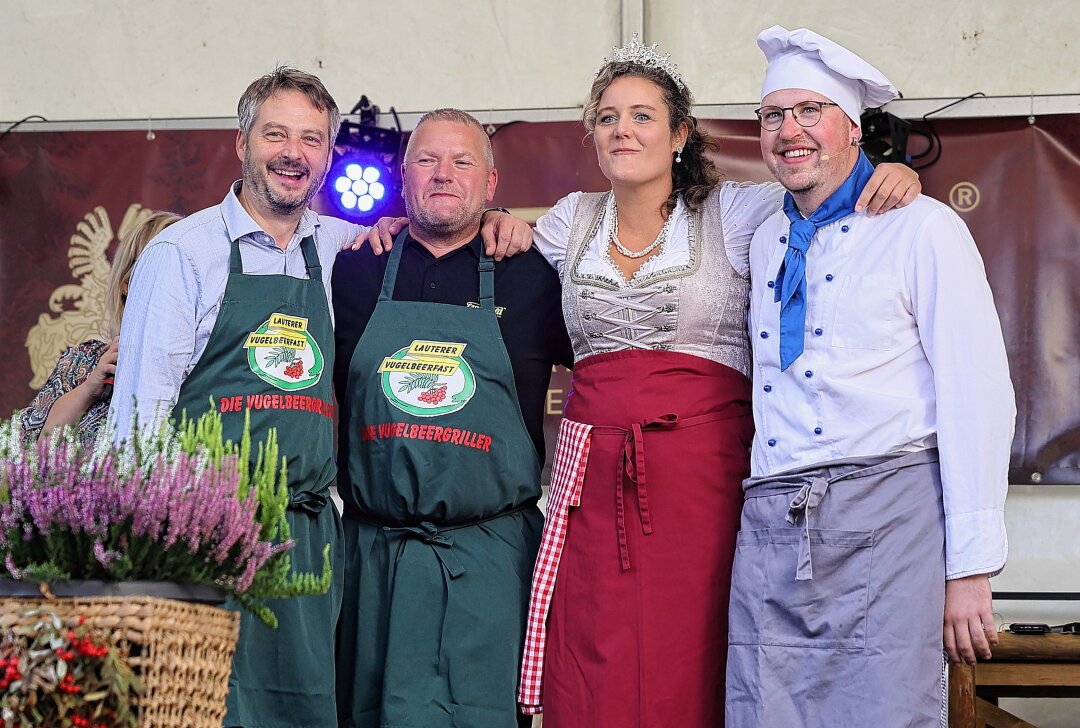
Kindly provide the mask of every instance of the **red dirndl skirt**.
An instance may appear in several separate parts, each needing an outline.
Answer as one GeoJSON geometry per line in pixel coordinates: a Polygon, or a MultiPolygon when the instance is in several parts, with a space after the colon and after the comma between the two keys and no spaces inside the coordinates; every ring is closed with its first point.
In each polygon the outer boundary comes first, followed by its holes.
{"type": "Polygon", "coordinates": [[[731,571],[743,497],[741,483],[750,473],[749,454],[753,430],[750,380],[732,368],[695,356],[673,352],[625,351],[596,355],[577,363],[564,417],[593,426],[579,507],[570,510],[549,613],[543,676],[544,728],[715,727],[723,725],[727,618],[731,571]]]}

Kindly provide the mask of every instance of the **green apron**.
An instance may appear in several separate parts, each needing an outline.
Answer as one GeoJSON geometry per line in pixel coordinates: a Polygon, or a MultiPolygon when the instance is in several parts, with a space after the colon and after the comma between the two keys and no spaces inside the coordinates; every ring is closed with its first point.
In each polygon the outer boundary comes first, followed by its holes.
{"type": "Polygon", "coordinates": [[[305,280],[283,275],[243,275],[238,241],[231,242],[230,271],[217,319],[204,353],[181,388],[173,416],[186,409],[188,417],[198,417],[210,407],[210,398],[223,416],[225,438],[238,442],[243,430],[245,408],[250,408],[252,443],[265,438],[268,428],[277,428],[280,455],[287,457],[290,503],[287,518],[296,547],[290,552],[293,571],[322,573],[324,547],[330,543],[335,579],[327,595],[268,601],[280,621],[275,632],[242,611],[239,643],[233,663],[225,725],[253,728],[331,727],[337,725],[333,662],[334,632],[341,602],[341,520],[329,497],[329,487],[337,472],[333,457],[333,331],[314,239],[308,236],[300,242],[309,277],[305,280]]]}
{"type": "Polygon", "coordinates": [[[351,359],[339,446],[348,456],[348,472],[342,476],[341,494],[345,505],[345,591],[339,635],[338,690],[340,725],[357,728],[512,728],[520,724],[515,695],[522,650],[531,576],[543,521],[536,503],[540,494],[540,463],[520,413],[512,369],[494,311],[494,261],[484,254],[478,265],[480,308],[391,300],[405,239],[403,231],[391,251],[377,305],[351,359]]]}

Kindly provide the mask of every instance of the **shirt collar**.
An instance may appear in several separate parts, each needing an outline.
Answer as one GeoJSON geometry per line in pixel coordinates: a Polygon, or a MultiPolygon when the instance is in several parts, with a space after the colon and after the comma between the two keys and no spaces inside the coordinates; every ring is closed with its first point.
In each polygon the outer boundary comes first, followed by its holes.
{"type": "MultiPolygon", "coordinates": [[[[478,232],[474,238],[464,245],[438,258],[440,260],[448,259],[459,254],[466,254],[465,251],[469,251],[472,256],[478,260],[480,259],[483,244],[481,234],[478,232]]],[[[411,248],[422,255],[428,258],[435,259],[435,257],[428,249],[409,234],[406,237],[406,243],[407,249],[411,248]]]]}
{"type": "MultiPolygon", "coordinates": [[[[271,246],[275,245],[273,237],[259,226],[244,208],[238,196],[243,180],[237,180],[232,184],[221,205],[222,216],[231,241],[236,241],[248,235],[252,241],[271,246]]],[[[291,248],[298,244],[303,238],[314,234],[319,225],[318,214],[307,207],[302,214],[292,239],[288,247],[291,248]]]]}

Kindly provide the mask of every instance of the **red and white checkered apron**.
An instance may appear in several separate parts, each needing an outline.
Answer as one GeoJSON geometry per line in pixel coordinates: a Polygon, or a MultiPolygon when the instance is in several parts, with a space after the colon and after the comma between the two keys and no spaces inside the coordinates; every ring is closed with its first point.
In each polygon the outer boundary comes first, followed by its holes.
{"type": "Polygon", "coordinates": [[[569,509],[580,505],[581,495],[593,426],[572,421],[564,418],[561,423],[553,464],[547,518],[533,576],[522,667],[518,693],[518,701],[524,714],[535,714],[542,711],[543,670],[547,632],[546,624],[560,560],[565,542],[569,509]]]}

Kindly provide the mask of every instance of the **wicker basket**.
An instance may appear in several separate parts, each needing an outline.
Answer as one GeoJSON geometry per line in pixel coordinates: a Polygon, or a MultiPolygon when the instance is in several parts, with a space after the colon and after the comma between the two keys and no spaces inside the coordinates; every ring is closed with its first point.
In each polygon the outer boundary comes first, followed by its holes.
{"type": "Polygon", "coordinates": [[[47,605],[70,625],[74,625],[81,614],[89,626],[111,630],[129,656],[129,663],[143,681],[144,692],[137,700],[136,708],[141,728],[220,728],[224,718],[229,673],[239,631],[239,614],[218,607],[148,596],[57,597],[45,602],[40,598],[0,597],[0,628],[33,624],[40,618],[27,616],[27,612],[47,605]]]}

